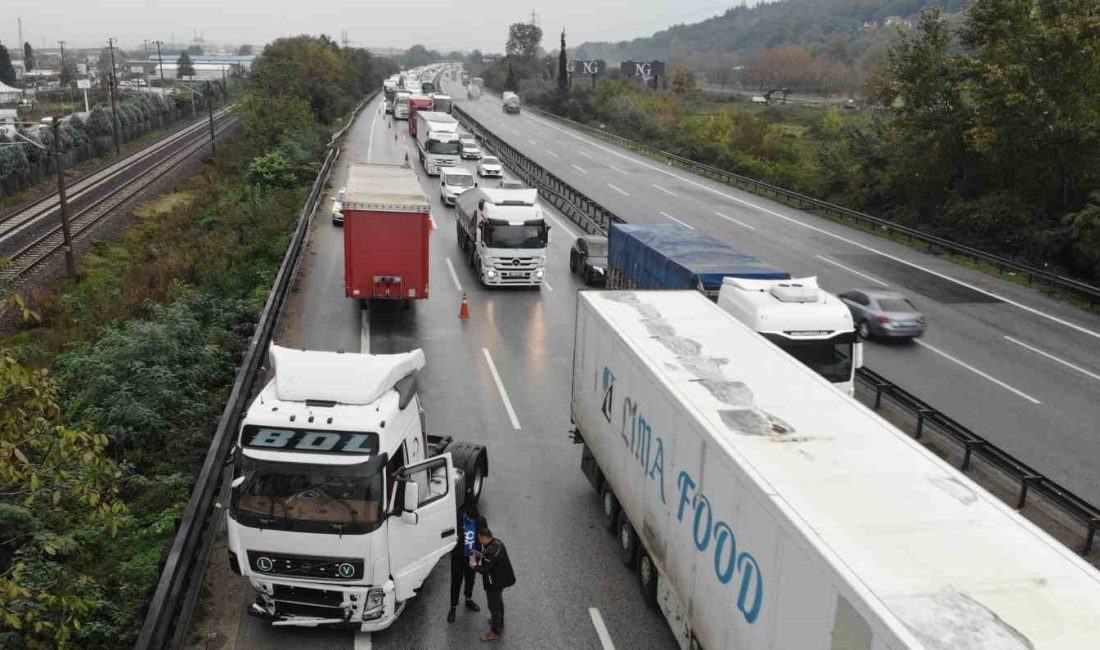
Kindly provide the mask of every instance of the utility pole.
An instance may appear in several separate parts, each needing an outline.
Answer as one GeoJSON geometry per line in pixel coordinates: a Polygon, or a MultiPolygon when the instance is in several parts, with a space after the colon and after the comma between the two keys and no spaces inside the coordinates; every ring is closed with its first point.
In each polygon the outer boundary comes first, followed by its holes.
{"type": "Polygon", "coordinates": [[[61,139],[60,134],[61,115],[55,115],[51,126],[53,137],[53,150],[57,175],[60,211],[63,240],[63,249],[65,256],[67,274],[71,277],[76,274],[73,249],[67,211],[67,204],[60,146],[61,139]]]}
{"type": "Polygon", "coordinates": [[[157,46],[158,58],[158,64],[160,73],[160,77],[162,84],[162,95],[164,92],[165,85],[164,72],[164,66],[163,57],[161,53],[161,47],[163,42],[159,40],[155,41],[157,46]]]}
{"type": "Polygon", "coordinates": [[[148,79],[148,72],[147,68],[148,60],[148,48],[149,40],[145,39],[143,42],[144,54],[143,67],[143,79],[147,88],[149,86],[148,79]]]}
{"type": "Polygon", "coordinates": [[[116,155],[120,155],[120,146],[118,128],[117,99],[116,94],[116,79],[114,49],[114,38],[109,38],[109,48],[111,63],[111,71],[109,75],[109,96],[112,108],[112,127],[115,151],[116,155]]]}
{"type": "MultiPolygon", "coordinates": [[[[64,46],[67,41],[59,40],[61,63],[59,78],[59,82],[65,75],[65,55],[64,46]]],[[[73,103],[73,109],[75,113],[75,103],[72,102],[71,91],[68,91],[67,84],[62,85],[67,89],[66,96],[67,94],[71,103],[73,103]]]]}
{"type": "Polygon", "coordinates": [[[207,81],[205,91],[207,102],[210,135],[211,139],[211,153],[212,157],[216,156],[216,150],[215,133],[213,111],[213,87],[210,81],[207,81]]]}

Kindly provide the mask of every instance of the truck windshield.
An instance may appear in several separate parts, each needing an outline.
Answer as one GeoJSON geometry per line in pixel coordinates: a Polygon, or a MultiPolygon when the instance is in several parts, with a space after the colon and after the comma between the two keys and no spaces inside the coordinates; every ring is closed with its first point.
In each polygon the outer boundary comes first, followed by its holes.
{"type": "Polygon", "coordinates": [[[369,471],[366,463],[341,466],[270,462],[244,458],[242,465],[245,481],[233,491],[232,510],[234,517],[243,525],[255,527],[318,533],[345,534],[362,534],[377,528],[382,520],[383,484],[381,470],[369,471]]]}
{"type": "Polygon", "coordinates": [[[772,334],[763,333],[765,337],[832,383],[841,383],[850,381],[852,377],[854,335],[845,334],[834,338],[821,340],[793,340],[772,334]]]}
{"type": "Polygon", "coordinates": [[[460,143],[456,141],[452,142],[429,141],[429,153],[439,155],[459,155],[460,143]]]}
{"type": "Polygon", "coordinates": [[[545,248],[547,244],[547,233],[545,227],[540,225],[487,225],[485,231],[485,245],[492,248],[517,248],[530,249],[545,248]]]}

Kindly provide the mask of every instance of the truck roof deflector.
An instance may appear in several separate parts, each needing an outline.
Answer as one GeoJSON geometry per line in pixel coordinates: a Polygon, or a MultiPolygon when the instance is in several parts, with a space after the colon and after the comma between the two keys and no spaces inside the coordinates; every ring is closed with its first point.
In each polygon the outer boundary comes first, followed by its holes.
{"type": "MultiPolygon", "coordinates": [[[[388,391],[396,388],[398,382],[425,366],[425,358],[421,349],[405,353],[385,355],[359,354],[294,350],[274,345],[269,350],[270,366],[275,372],[276,394],[279,399],[290,401],[305,401],[313,399],[334,400],[340,404],[371,404],[388,391]]],[[[415,393],[415,380],[404,388],[410,393],[401,395],[403,402],[415,393]]]]}

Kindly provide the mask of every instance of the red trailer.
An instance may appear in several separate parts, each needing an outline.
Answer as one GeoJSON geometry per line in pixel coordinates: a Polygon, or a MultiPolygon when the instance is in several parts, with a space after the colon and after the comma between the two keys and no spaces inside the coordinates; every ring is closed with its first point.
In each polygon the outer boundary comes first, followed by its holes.
{"type": "Polygon", "coordinates": [[[429,280],[429,265],[430,203],[420,187],[414,171],[404,165],[352,164],[349,168],[344,207],[345,290],[347,298],[374,299],[408,300],[428,298],[429,280]]]}
{"type": "Polygon", "coordinates": [[[425,110],[429,111],[433,110],[433,98],[427,95],[415,94],[410,97],[408,117],[409,129],[410,134],[415,138],[417,133],[417,127],[415,117],[416,112],[420,110],[425,110]]]}

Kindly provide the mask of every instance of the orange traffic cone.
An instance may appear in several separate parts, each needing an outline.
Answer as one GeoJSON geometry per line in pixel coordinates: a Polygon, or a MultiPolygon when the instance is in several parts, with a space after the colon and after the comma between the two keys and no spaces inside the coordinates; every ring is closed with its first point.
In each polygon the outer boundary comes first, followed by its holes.
{"type": "Polygon", "coordinates": [[[460,320],[466,320],[470,318],[468,300],[466,292],[463,292],[461,306],[459,316],[460,320]]]}

